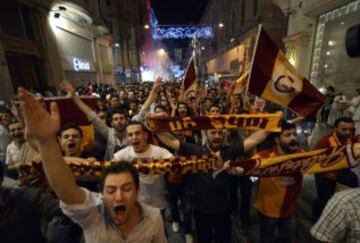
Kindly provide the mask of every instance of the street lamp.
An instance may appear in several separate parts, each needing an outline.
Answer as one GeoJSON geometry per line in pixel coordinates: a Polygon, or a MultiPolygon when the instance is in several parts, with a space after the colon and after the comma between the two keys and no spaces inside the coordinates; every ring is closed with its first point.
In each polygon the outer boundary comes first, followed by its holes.
{"type": "Polygon", "coordinates": [[[162,48],[158,50],[158,54],[161,56],[165,56],[166,55],[166,51],[162,48]]]}
{"type": "Polygon", "coordinates": [[[223,28],[224,26],[224,25],[221,21],[218,25],[219,28],[223,28]]]}
{"type": "Polygon", "coordinates": [[[147,24],[145,24],[144,27],[144,29],[149,29],[151,27],[147,24]]]}

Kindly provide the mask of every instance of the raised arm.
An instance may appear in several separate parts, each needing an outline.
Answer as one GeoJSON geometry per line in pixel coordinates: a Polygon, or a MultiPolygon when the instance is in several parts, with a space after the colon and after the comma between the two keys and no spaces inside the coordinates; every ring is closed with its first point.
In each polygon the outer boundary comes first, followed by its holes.
{"type": "Polygon", "coordinates": [[[144,118],[145,118],[145,114],[149,109],[152,103],[154,103],[155,100],[158,95],[159,89],[160,88],[162,79],[159,77],[155,82],[146,100],[142,106],[140,112],[131,119],[134,120],[143,122],[144,118]]]}
{"type": "Polygon", "coordinates": [[[244,151],[246,152],[250,151],[254,148],[259,144],[265,140],[269,134],[269,132],[264,130],[260,130],[253,133],[244,140],[244,151]]]}
{"type": "Polygon", "coordinates": [[[109,135],[109,128],[103,120],[99,118],[97,114],[88,106],[82,101],[78,95],[76,95],[74,87],[66,80],[64,80],[60,85],[62,89],[63,90],[72,98],[74,102],[79,108],[87,117],[89,121],[91,121],[97,131],[107,140],[109,135]]]}
{"type": "Polygon", "coordinates": [[[179,139],[178,139],[173,135],[167,132],[160,132],[156,134],[159,140],[164,144],[175,151],[178,151],[180,147],[180,143],[179,139]]]}
{"type": "Polygon", "coordinates": [[[60,126],[60,120],[58,108],[56,103],[51,103],[50,109],[51,113],[49,114],[31,94],[23,88],[19,88],[18,93],[25,123],[29,132],[38,143],[41,157],[43,162],[43,166],[47,179],[60,200],[67,204],[72,204],[83,203],[85,200],[85,192],[76,185],[75,178],[72,172],[65,162],[62,156],[56,140],[56,134],[60,126]]]}
{"type": "Polygon", "coordinates": [[[63,81],[62,81],[60,85],[62,90],[66,92],[68,96],[70,96],[82,112],[87,116],[91,113],[94,112],[90,107],[85,104],[75,92],[75,90],[71,83],[69,81],[65,80],[63,81]]]}
{"type": "Polygon", "coordinates": [[[162,79],[159,76],[155,82],[148,96],[141,109],[144,109],[146,112],[150,107],[151,105],[155,100],[157,96],[161,86],[162,79]]]}

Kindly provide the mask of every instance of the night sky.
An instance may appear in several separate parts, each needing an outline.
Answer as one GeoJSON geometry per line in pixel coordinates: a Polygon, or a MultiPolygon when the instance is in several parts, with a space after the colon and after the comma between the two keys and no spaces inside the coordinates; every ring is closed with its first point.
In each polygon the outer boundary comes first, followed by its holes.
{"type": "Polygon", "coordinates": [[[209,0],[151,0],[151,4],[153,8],[158,19],[160,25],[179,25],[194,24],[199,21],[208,1],[209,0]]]}

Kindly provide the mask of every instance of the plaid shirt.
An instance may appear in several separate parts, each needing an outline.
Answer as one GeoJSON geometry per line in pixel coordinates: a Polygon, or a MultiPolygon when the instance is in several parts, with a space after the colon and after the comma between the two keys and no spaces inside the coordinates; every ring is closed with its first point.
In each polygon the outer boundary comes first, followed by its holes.
{"type": "Polygon", "coordinates": [[[343,191],[336,193],[327,204],[320,218],[317,223],[313,226],[311,230],[311,234],[317,239],[324,242],[338,242],[345,243],[360,242],[360,188],[343,191]]]}

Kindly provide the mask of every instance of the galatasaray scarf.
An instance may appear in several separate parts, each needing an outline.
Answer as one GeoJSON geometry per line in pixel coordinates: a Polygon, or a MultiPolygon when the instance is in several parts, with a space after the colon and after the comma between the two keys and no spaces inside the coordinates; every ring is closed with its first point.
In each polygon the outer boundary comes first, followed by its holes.
{"type": "Polygon", "coordinates": [[[176,117],[148,117],[146,120],[148,126],[151,131],[159,132],[168,131],[174,132],[175,131],[186,131],[190,130],[211,129],[226,129],[241,128],[251,130],[255,130],[262,129],[266,130],[270,132],[280,132],[281,128],[279,122],[282,116],[282,113],[275,113],[271,114],[236,114],[220,115],[198,116],[176,117]]]}
{"type": "MultiPolygon", "coordinates": [[[[259,176],[263,177],[270,176],[290,176],[302,174],[308,174],[321,173],[353,167],[359,163],[360,157],[360,143],[353,143],[334,148],[321,149],[307,152],[297,153],[266,158],[254,158],[242,161],[236,160],[232,160],[224,163],[227,168],[241,167],[245,171],[240,175],[249,176],[259,176]]],[[[138,159],[131,162],[138,169],[141,174],[164,174],[172,172],[181,174],[196,173],[212,172],[223,169],[216,167],[218,158],[212,155],[206,155],[202,156],[176,157],[169,159],[162,159],[158,160],[148,159],[138,159]]],[[[117,162],[89,162],[83,159],[78,161],[68,162],[69,167],[71,168],[78,180],[98,180],[104,168],[117,162]]],[[[23,185],[35,184],[43,180],[44,175],[41,164],[33,162],[33,164],[22,165],[19,170],[21,175],[20,184],[23,185]]]]}

